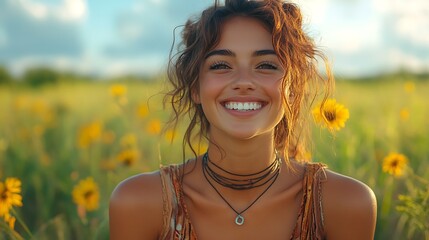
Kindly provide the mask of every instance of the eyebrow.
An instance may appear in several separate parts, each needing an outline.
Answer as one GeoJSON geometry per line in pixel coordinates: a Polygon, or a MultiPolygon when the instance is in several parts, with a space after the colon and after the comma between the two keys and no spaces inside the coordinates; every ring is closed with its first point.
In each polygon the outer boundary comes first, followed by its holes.
{"type": "Polygon", "coordinates": [[[275,51],[270,49],[268,50],[259,50],[254,52],[253,55],[253,56],[257,56],[272,55],[277,55],[275,51]]]}
{"type": "MultiPolygon", "coordinates": [[[[206,59],[214,55],[227,56],[232,56],[232,57],[236,56],[236,54],[230,50],[224,49],[220,49],[218,50],[214,50],[209,52],[205,57],[205,59],[206,59]]],[[[275,51],[270,49],[265,49],[267,50],[261,50],[255,51],[252,55],[252,56],[256,56],[273,55],[277,55],[275,51]]]]}
{"type": "Polygon", "coordinates": [[[235,52],[234,54],[232,51],[224,49],[219,49],[221,50],[214,50],[209,52],[205,57],[206,60],[208,58],[215,55],[228,56],[235,56],[235,52]]]}

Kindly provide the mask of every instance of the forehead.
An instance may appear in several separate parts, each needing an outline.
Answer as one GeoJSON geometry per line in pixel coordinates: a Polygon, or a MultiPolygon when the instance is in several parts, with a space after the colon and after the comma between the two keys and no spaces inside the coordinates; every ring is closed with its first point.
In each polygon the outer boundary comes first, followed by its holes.
{"type": "Polygon", "coordinates": [[[272,36],[267,27],[259,20],[254,18],[248,17],[236,16],[229,19],[224,22],[221,29],[220,36],[220,40],[215,48],[224,48],[247,47],[255,47],[263,49],[273,49],[272,42],[272,36]]]}

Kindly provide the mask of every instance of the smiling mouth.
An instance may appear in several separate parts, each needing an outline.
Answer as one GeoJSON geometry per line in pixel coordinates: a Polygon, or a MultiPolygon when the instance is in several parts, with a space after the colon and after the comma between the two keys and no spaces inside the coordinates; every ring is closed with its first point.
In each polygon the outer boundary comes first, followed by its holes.
{"type": "Polygon", "coordinates": [[[227,102],[224,104],[225,108],[226,108],[230,110],[245,111],[251,111],[258,110],[262,108],[262,103],[258,102],[227,102]]]}

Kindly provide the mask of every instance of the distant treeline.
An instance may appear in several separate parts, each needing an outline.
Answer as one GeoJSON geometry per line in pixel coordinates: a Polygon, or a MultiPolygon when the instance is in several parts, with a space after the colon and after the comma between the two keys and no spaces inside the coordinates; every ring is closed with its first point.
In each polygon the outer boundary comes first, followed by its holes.
{"type": "Polygon", "coordinates": [[[417,73],[405,70],[397,70],[399,71],[388,73],[383,73],[366,76],[352,77],[345,77],[337,76],[336,79],[339,80],[349,80],[368,81],[380,81],[401,80],[410,80],[425,81],[429,80],[429,72],[425,72],[417,73]]]}
{"type": "MultiPolygon", "coordinates": [[[[47,67],[36,67],[27,69],[20,77],[14,77],[4,66],[0,66],[0,85],[7,85],[18,84],[31,87],[36,87],[60,83],[69,82],[77,83],[78,82],[86,82],[103,80],[124,81],[155,81],[161,78],[160,76],[149,76],[125,75],[120,77],[108,78],[84,75],[77,73],[60,71],[47,67]]],[[[371,81],[379,81],[396,79],[397,80],[407,80],[411,79],[416,80],[429,80],[429,72],[421,73],[413,73],[405,70],[401,70],[394,73],[387,73],[376,75],[360,77],[342,77],[338,76],[336,80],[348,80],[371,81]]]]}
{"type": "Polygon", "coordinates": [[[74,72],[61,71],[57,70],[47,67],[38,67],[28,68],[21,76],[17,77],[10,73],[6,67],[0,65],[0,85],[22,85],[32,87],[36,87],[55,84],[64,83],[71,82],[69,83],[87,82],[104,80],[115,81],[152,81],[156,80],[160,78],[159,76],[150,76],[128,75],[114,77],[110,78],[93,76],[89,75],[85,75],[74,72]]]}

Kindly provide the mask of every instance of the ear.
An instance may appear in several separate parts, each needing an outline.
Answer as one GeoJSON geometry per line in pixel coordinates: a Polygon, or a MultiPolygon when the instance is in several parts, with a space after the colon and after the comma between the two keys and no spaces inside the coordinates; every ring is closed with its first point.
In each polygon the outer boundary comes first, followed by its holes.
{"type": "Polygon", "coordinates": [[[199,92],[197,88],[193,88],[191,91],[191,96],[194,103],[199,104],[201,103],[200,96],[199,92]]]}

